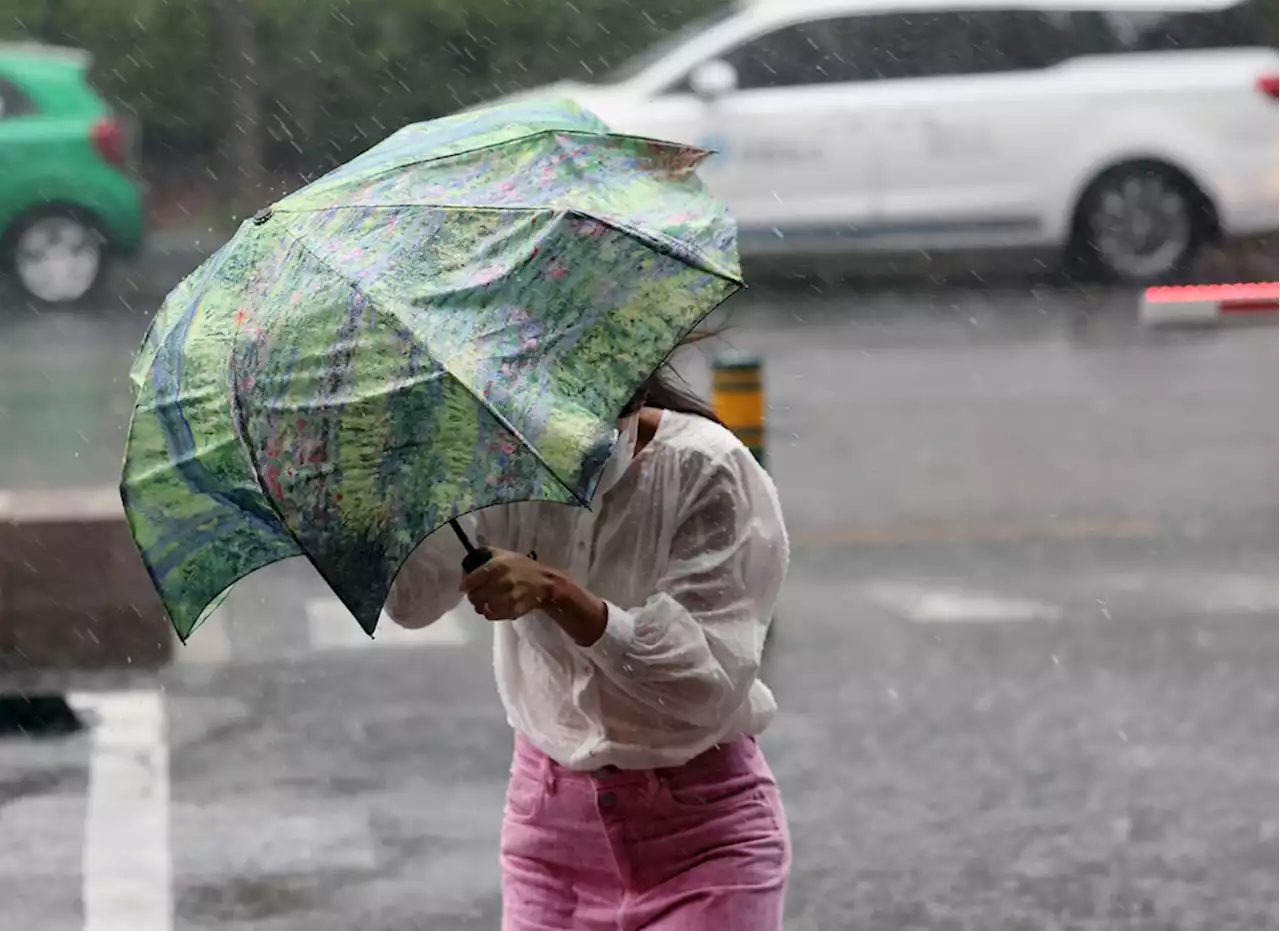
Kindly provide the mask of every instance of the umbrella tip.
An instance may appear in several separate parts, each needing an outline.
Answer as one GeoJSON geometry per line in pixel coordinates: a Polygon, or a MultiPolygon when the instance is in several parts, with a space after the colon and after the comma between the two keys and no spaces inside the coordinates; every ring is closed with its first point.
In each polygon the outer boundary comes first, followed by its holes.
{"type": "Polygon", "coordinates": [[[252,221],[256,227],[264,224],[272,218],[273,214],[273,209],[269,207],[261,210],[253,216],[252,221]]]}

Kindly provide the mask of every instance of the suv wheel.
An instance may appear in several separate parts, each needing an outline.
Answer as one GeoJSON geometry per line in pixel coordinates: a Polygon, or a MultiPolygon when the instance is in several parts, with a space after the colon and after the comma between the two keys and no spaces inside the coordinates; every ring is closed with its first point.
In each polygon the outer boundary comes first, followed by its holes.
{"type": "Polygon", "coordinates": [[[63,304],[76,302],[89,293],[100,280],[105,267],[106,249],[103,237],[93,226],[72,213],[44,213],[24,220],[8,239],[12,249],[10,259],[13,270],[22,288],[33,298],[46,304],[63,304]]]}
{"type": "Polygon", "coordinates": [[[1084,195],[1079,206],[1073,251],[1076,259],[1096,274],[1113,281],[1138,285],[1174,280],[1186,273],[1207,231],[1204,199],[1183,177],[1160,165],[1135,164],[1117,167],[1101,176],[1084,195]]]}

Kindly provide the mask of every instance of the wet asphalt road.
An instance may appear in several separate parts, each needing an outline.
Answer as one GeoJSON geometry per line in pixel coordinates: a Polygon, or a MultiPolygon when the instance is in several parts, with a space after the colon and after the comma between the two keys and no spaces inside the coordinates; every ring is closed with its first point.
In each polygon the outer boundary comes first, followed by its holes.
{"type": "MultiPolygon", "coordinates": [[[[1277,342],[1269,325],[1155,335],[1135,327],[1132,295],[1013,285],[977,290],[772,288],[738,302],[727,340],[764,358],[770,403],[770,460],[787,512],[796,553],[765,670],[783,710],[763,742],[784,791],[796,849],[787,931],[1065,929],[1261,929],[1277,925],[1277,342]]],[[[437,638],[385,638],[382,646],[338,635],[349,629],[305,569],[287,564],[247,581],[161,678],[167,703],[174,927],[188,931],[497,928],[496,837],[510,738],[492,689],[484,625],[464,617],[437,638]]],[[[0,318],[0,485],[16,488],[113,482],[128,409],[127,363],[146,320],[122,311],[0,318]]],[[[0,898],[15,929],[80,929],[89,736],[47,744],[0,742],[0,898]]],[[[697,356],[684,363],[695,386],[707,383],[697,356]]]]}

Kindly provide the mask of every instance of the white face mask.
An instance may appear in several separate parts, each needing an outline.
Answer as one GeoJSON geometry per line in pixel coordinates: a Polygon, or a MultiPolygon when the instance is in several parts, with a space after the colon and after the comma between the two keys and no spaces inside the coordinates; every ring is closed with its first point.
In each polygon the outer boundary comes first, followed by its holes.
{"type": "Polygon", "coordinates": [[[633,460],[635,448],[638,437],[638,412],[618,420],[618,436],[609,458],[602,471],[593,497],[593,501],[599,498],[619,481],[633,460]]]}

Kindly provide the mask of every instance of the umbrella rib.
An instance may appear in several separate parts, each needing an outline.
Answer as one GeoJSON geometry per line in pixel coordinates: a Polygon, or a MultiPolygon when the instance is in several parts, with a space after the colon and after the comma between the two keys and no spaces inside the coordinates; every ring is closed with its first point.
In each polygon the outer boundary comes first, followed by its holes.
{"type": "MultiPolygon", "coordinates": [[[[358,176],[362,182],[372,181],[387,174],[460,156],[483,152],[515,144],[552,133],[562,133],[608,137],[615,134],[609,133],[589,132],[579,129],[559,128],[549,127],[485,145],[403,162],[398,162],[365,175],[358,176]]],[[[314,187],[324,182],[327,176],[322,176],[307,186],[314,187]]],[[[276,205],[276,209],[286,209],[287,197],[276,205]]],[[[350,167],[350,163],[333,170],[335,172],[344,167],[350,167]]]]}
{"type": "MultiPolygon", "coordinates": [[[[549,134],[562,134],[581,137],[639,141],[682,150],[693,150],[707,155],[711,154],[711,150],[695,146],[630,134],[591,130],[579,127],[548,127],[543,128],[483,145],[392,164],[368,174],[358,176],[362,182],[374,180],[387,174],[460,156],[489,151],[493,149],[510,146],[549,134]]],[[[329,175],[323,175],[307,186],[314,187],[324,182],[329,175]]],[[[281,209],[292,194],[275,204],[275,209],[281,209]]],[[[354,163],[349,163],[333,170],[332,174],[354,163]]]]}
{"type": "MultiPolygon", "coordinates": [[[[508,431],[577,502],[588,509],[590,503],[567,482],[560,475],[518,429],[496,410],[488,400],[480,395],[455,373],[450,368],[444,359],[436,359],[432,353],[432,358],[439,363],[443,371],[466,391],[502,427],[508,431]]],[[[384,312],[389,312],[382,303],[362,289],[312,249],[304,239],[285,230],[284,235],[301,248],[331,274],[362,296],[373,307],[384,312]]]]}
{"type": "Polygon", "coordinates": [[[651,248],[657,244],[689,266],[715,275],[731,282],[746,287],[740,275],[734,275],[724,270],[695,246],[677,237],[647,233],[611,218],[580,211],[570,211],[581,216],[587,217],[608,226],[633,239],[651,248]],[[671,243],[677,244],[686,252],[692,255],[698,261],[692,262],[684,255],[677,252],[671,248],[671,243]]]}
{"type": "MultiPolygon", "coordinates": [[[[665,251],[687,265],[745,287],[745,283],[741,277],[725,270],[694,245],[680,238],[645,232],[608,216],[567,207],[562,208],[455,204],[428,204],[412,203],[372,204],[353,203],[341,205],[341,209],[364,210],[392,210],[416,208],[446,211],[508,213],[542,213],[553,210],[595,221],[611,228],[652,249],[665,251]],[[672,248],[672,242],[680,248],[672,248]]],[[[297,214],[322,212],[333,208],[314,207],[300,208],[280,207],[275,212],[297,214]]],[[[308,248],[309,254],[316,254],[308,248]]]]}

